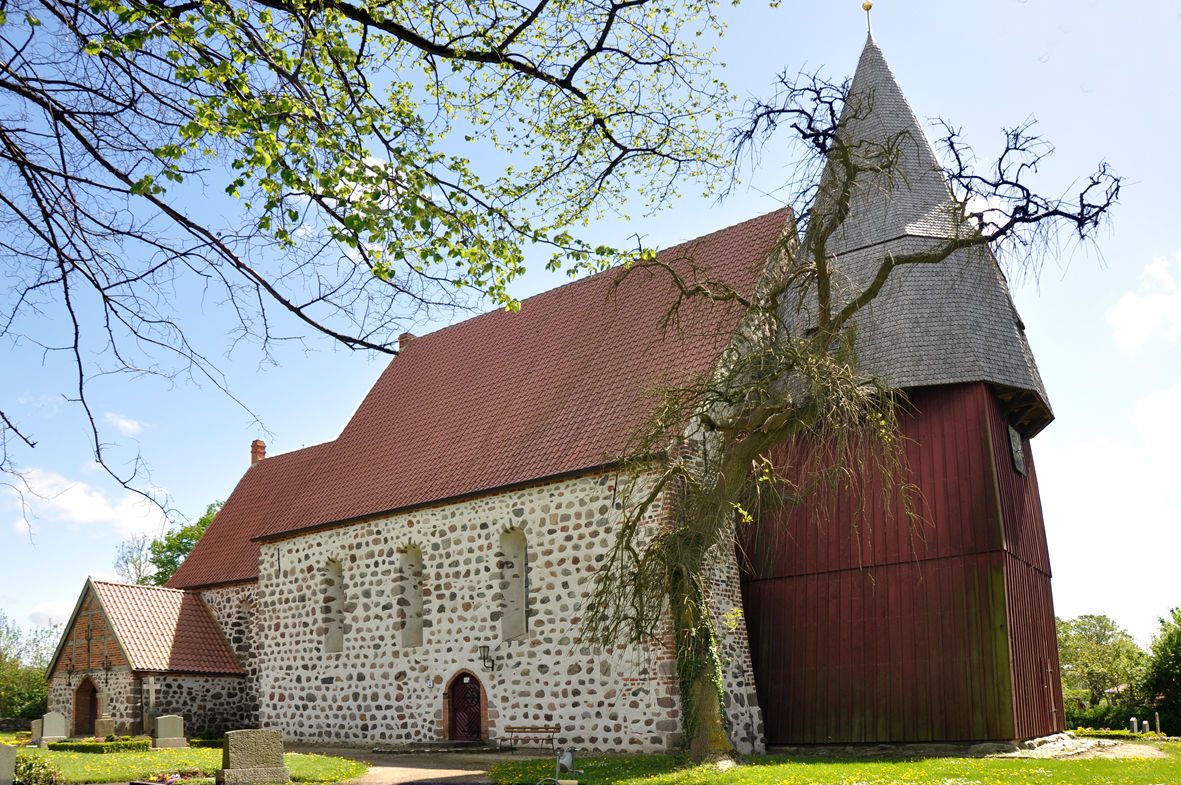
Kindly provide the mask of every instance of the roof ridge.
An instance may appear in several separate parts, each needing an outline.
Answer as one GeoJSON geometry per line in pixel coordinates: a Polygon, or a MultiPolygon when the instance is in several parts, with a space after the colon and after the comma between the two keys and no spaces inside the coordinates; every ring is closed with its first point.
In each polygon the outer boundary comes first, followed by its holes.
{"type": "Polygon", "coordinates": [[[278,458],[286,458],[294,456],[299,453],[317,448],[321,448],[334,442],[337,439],[333,438],[325,441],[312,444],[267,456],[249,465],[246,471],[248,472],[268,460],[272,460],[278,458]]]}
{"type": "MultiPolygon", "coordinates": [[[[764,220],[769,216],[782,212],[789,213],[792,209],[789,204],[742,221],[655,251],[657,255],[670,253],[687,246],[713,238],[719,235],[736,231],[749,224],[764,220]]],[[[623,269],[626,263],[621,263],[588,275],[571,280],[554,287],[533,294],[519,301],[522,308],[528,302],[554,295],[573,286],[585,285],[609,273],[618,272],[623,269]]],[[[505,308],[495,308],[452,323],[420,336],[415,336],[415,340],[423,340],[439,334],[458,326],[467,324],[494,314],[502,313],[505,308]]]]}
{"type": "Polygon", "coordinates": [[[130,583],[92,578],[91,580],[96,584],[100,584],[133,588],[138,589],[158,590],[184,593],[186,590],[169,587],[150,584],[142,584],[130,583]]]}

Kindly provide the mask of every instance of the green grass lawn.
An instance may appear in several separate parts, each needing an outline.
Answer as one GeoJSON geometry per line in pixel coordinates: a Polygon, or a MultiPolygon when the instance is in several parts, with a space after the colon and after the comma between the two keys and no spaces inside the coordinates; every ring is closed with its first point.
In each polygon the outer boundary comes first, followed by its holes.
{"type": "MultiPolygon", "coordinates": [[[[746,765],[723,771],[711,766],[688,767],[682,758],[659,756],[616,758],[585,758],[576,764],[586,772],[575,776],[582,785],[613,783],[635,785],[1173,785],[1181,782],[1181,744],[1154,744],[1168,753],[1166,758],[1063,760],[975,758],[933,758],[901,761],[829,760],[806,758],[755,757],[746,765]]],[[[534,783],[545,776],[553,776],[552,760],[498,762],[490,773],[497,783],[534,783]]]]}
{"type": "MultiPolygon", "coordinates": [[[[104,754],[57,752],[46,750],[21,748],[19,752],[30,752],[47,758],[62,770],[65,783],[103,783],[145,779],[151,776],[176,772],[211,779],[220,767],[222,754],[220,749],[184,749],[104,754]]],[[[298,782],[339,782],[361,776],[368,768],[365,764],[338,758],[319,755],[287,753],[284,761],[291,771],[292,779],[298,782]]]]}

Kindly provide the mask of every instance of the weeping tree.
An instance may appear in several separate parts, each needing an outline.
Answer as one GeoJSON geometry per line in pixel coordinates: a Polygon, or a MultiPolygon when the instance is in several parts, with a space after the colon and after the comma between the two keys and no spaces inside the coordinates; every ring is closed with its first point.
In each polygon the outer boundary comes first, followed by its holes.
{"type": "MultiPolygon", "coordinates": [[[[68,378],[59,392],[84,412],[93,456],[119,481],[145,487],[137,458],[128,468],[107,460],[110,447],[91,408],[93,382],[105,376],[187,378],[231,392],[216,358],[244,341],[259,348],[266,363],[278,344],[321,335],[352,349],[395,354],[398,334],[433,314],[482,301],[515,308],[509,288],[532,245],[550,250],[552,267],[573,271],[610,263],[618,253],[581,237],[587,221],[623,202],[655,209],[694,177],[719,186],[724,169],[715,140],[728,91],[712,77],[707,41],[721,28],[708,0],[558,0],[446,3],[423,0],[6,0],[0,4],[0,235],[0,341],[38,355],[68,378]]],[[[0,471],[12,471],[38,440],[24,422],[31,409],[12,392],[0,402],[0,471]]]]}
{"type": "MultiPolygon", "coordinates": [[[[618,539],[598,574],[585,621],[587,639],[603,643],[673,641],[686,739],[694,760],[734,755],[724,712],[718,607],[710,593],[711,572],[719,561],[732,557],[738,526],[758,523],[761,507],[803,503],[830,494],[856,494],[863,510],[879,504],[917,524],[921,508],[909,483],[898,419],[905,396],[858,360],[858,328],[870,308],[907,268],[942,265],[968,249],[990,249],[1006,261],[1036,265],[1040,254],[1060,237],[1086,241],[1103,224],[1119,194],[1121,181],[1104,163],[1061,198],[1042,196],[1027,182],[1051,149],[1027,124],[1005,131],[1005,150],[993,164],[979,165],[955,128],[942,123],[942,166],[916,123],[882,124],[875,113],[906,105],[891,77],[883,83],[872,78],[880,53],[869,43],[870,75],[837,85],[814,75],[780,75],[773,99],[754,102],[732,140],[739,160],[784,131],[795,136],[804,154],[795,172],[795,222],[772,251],[754,292],[744,292],[715,279],[691,258],[634,260],[621,277],[641,268],[669,276],[678,295],[664,318],[665,329],[676,329],[678,310],[696,297],[739,304],[746,313],[715,368],[692,383],[661,390],[651,419],[634,437],[625,461],[630,470],[618,539]],[[937,209],[926,214],[940,229],[916,244],[871,246],[855,272],[841,257],[876,209],[889,210],[922,187],[939,196],[937,209]],[[658,504],[668,511],[658,525],[651,522],[658,504]]],[[[810,504],[811,514],[822,515],[824,504],[810,504]]]]}

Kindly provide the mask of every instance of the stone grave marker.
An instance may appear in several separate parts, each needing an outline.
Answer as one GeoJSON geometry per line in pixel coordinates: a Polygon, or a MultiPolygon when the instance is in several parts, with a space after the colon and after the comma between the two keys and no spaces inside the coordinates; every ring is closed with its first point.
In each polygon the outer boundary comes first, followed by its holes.
{"type": "Polygon", "coordinates": [[[61,740],[67,737],[65,717],[61,714],[57,712],[51,711],[44,715],[42,719],[42,733],[41,738],[43,746],[49,742],[61,740]]]}
{"type": "Polygon", "coordinates": [[[217,772],[215,779],[218,785],[255,785],[259,783],[285,783],[290,781],[290,773],[283,760],[283,746],[280,732],[270,730],[240,730],[227,732],[223,744],[223,768],[217,772]]]}
{"type": "Polygon", "coordinates": [[[1150,724],[1148,720],[1142,720],[1142,733],[1150,733],[1150,724]]]}
{"type": "Polygon", "coordinates": [[[187,741],[185,737],[183,717],[176,715],[164,715],[155,718],[153,722],[153,731],[154,740],[152,745],[156,748],[178,748],[187,747],[187,741]]]}
{"type": "Polygon", "coordinates": [[[40,740],[42,733],[42,719],[31,720],[30,728],[31,738],[36,740],[40,740]]]}
{"type": "Polygon", "coordinates": [[[1138,732],[1138,725],[1137,718],[1133,716],[1129,720],[1130,730],[1133,734],[1138,732]]]}
{"type": "Polygon", "coordinates": [[[9,746],[4,744],[0,744],[0,785],[13,785],[14,779],[16,752],[15,747],[9,746]]]}
{"type": "Polygon", "coordinates": [[[96,737],[105,739],[108,736],[115,734],[115,721],[109,717],[96,718],[94,734],[96,737]]]}

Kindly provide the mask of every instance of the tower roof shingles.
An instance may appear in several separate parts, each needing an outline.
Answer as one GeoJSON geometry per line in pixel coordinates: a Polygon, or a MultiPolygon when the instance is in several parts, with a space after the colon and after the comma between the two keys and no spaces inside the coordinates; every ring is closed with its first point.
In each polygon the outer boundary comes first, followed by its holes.
{"type": "MultiPolygon", "coordinates": [[[[942,263],[895,268],[878,297],[857,316],[857,346],[860,369],[901,388],[979,381],[990,382],[1013,396],[1031,436],[1053,419],[1042,381],[1000,267],[987,246],[957,250],[942,263]]],[[[872,36],[867,41],[850,88],[840,133],[847,147],[871,150],[892,146],[898,157],[890,173],[859,177],[850,199],[849,216],[828,242],[839,291],[849,299],[866,287],[884,257],[928,250],[960,231],[950,189],[933,149],[872,36]]],[[[830,162],[822,176],[823,183],[838,182],[838,164],[830,162]]]]}

